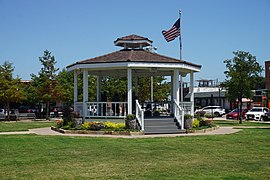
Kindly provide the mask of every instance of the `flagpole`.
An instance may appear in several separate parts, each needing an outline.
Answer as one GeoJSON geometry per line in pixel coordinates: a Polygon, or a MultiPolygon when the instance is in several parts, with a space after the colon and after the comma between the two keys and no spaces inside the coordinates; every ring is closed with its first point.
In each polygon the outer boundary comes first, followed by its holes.
{"type": "Polygon", "coordinates": [[[182,60],[182,43],[181,36],[182,38],[181,29],[181,9],[180,8],[179,13],[180,27],[179,25],[180,33],[179,38],[180,48],[180,60],[182,60]]]}

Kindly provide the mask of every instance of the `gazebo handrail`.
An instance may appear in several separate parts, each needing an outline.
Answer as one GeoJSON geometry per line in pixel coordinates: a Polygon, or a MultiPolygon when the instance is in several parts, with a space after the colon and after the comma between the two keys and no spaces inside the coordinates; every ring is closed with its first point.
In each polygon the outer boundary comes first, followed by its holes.
{"type": "Polygon", "coordinates": [[[174,100],[174,108],[175,106],[174,111],[174,116],[177,121],[181,127],[181,129],[184,129],[184,112],[183,108],[179,105],[179,103],[175,98],[174,100]]]}
{"type": "Polygon", "coordinates": [[[143,110],[141,106],[138,101],[139,100],[135,100],[136,104],[136,118],[138,121],[142,131],[144,131],[144,108],[143,110]]]}

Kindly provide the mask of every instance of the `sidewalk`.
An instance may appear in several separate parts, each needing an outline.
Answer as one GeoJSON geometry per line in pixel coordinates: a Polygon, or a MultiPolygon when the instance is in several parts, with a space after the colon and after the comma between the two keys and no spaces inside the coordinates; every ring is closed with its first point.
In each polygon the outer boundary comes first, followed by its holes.
{"type": "Polygon", "coordinates": [[[209,132],[202,133],[198,133],[178,134],[162,134],[142,135],[131,136],[125,135],[106,135],[86,134],[64,134],[51,130],[50,126],[45,128],[41,128],[31,129],[29,131],[13,132],[0,132],[0,135],[19,134],[27,134],[46,135],[51,135],[70,136],[74,136],[79,137],[77,136],[84,137],[98,137],[121,138],[146,138],[165,137],[169,137],[188,136],[194,136],[211,135],[215,135],[230,134],[235,133],[241,131],[241,129],[233,129],[233,127],[220,127],[219,129],[209,132]]]}

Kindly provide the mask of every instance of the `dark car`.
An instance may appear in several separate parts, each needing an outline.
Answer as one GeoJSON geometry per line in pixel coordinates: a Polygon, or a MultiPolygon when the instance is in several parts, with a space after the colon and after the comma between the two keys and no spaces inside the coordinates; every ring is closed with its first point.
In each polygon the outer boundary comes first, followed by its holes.
{"type": "MultiPolygon", "coordinates": [[[[240,119],[238,118],[239,116],[239,108],[238,110],[237,108],[233,110],[226,115],[226,119],[240,119]]],[[[245,117],[245,115],[248,111],[248,109],[243,109],[241,115],[243,120],[245,117]]]]}

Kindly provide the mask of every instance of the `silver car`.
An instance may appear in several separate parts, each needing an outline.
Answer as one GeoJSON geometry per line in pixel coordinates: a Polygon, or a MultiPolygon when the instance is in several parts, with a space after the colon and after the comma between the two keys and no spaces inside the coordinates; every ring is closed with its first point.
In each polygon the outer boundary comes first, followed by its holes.
{"type": "Polygon", "coordinates": [[[246,119],[249,120],[260,120],[260,121],[264,119],[265,113],[266,113],[270,110],[268,108],[264,107],[254,107],[246,113],[246,119]]]}
{"type": "Polygon", "coordinates": [[[212,114],[217,117],[222,117],[220,116],[225,115],[225,109],[224,109],[220,106],[207,106],[201,109],[196,110],[195,113],[196,114],[203,114],[201,115],[208,114],[212,114]]]}

